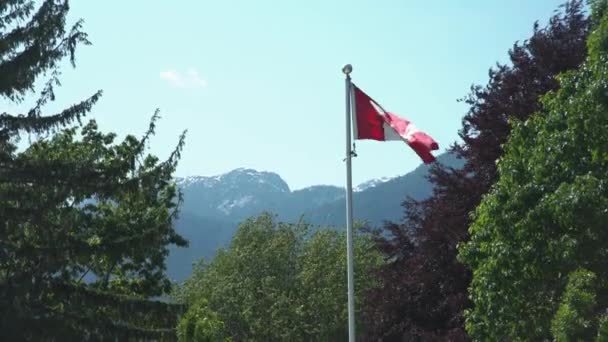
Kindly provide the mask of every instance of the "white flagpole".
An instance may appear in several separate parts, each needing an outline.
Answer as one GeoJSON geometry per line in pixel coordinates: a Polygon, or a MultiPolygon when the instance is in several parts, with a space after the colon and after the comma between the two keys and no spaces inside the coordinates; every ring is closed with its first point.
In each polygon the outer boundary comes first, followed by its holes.
{"type": "Polygon", "coordinates": [[[343,67],[342,71],[346,76],[345,85],[346,83],[346,218],[347,240],[347,270],[348,292],[348,322],[349,342],[355,342],[355,310],[353,262],[353,240],[352,185],[352,156],[353,152],[351,148],[351,100],[352,88],[350,74],[352,71],[352,66],[348,64],[343,67]]]}

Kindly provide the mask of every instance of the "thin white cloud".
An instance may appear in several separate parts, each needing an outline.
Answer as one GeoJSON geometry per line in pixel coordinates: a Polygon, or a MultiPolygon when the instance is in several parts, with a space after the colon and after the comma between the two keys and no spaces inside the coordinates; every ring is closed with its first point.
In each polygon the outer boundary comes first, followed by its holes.
{"type": "Polygon", "coordinates": [[[193,68],[189,68],[187,72],[187,78],[190,84],[196,87],[206,87],[207,85],[207,81],[202,78],[197,70],[193,68]]]}
{"type": "Polygon", "coordinates": [[[179,88],[201,88],[207,86],[207,81],[202,78],[197,70],[193,68],[189,68],[184,74],[178,71],[173,69],[166,70],[160,72],[160,78],[168,83],[173,86],[179,88]]]}
{"type": "Polygon", "coordinates": [[[165,70],[167,71],[163,71],[159,74],[161,79],[166,81],[172,85],[178,87],[183,87],[184,85],[182,77],[181,77],[177,71],[173,70],[165,70]]]}

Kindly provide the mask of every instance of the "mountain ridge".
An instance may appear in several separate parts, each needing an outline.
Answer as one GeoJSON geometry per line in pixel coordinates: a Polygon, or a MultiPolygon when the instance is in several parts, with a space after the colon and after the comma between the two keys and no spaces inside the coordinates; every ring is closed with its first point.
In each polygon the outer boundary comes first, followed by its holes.
{"type": "MultiPolygon", "coordinates": [[[[250,217],[266,212],[274,213],[281,221],[296,222],[302,219],[316,226],[341,227],[345,225],[345,192],[343,187],[328,185],[316,185],[292,191],[284,180],[277,173],[266,171],[258,171],[248,168],[239,168],[223,174],[214,176],[193,176],[176,178],[176,182],[183,195],[183,201],[180,218],[175,222],[177,231],[190,241],[190,247],[186,249],[172,248],[167,263],[169,276],[173,279],[181,281],[190,274],[192,263],[202,257],[211,259],[217,249],[226,245],[236,230],[239,223],[250,217]]],[[[373,179],[360,184],[358,190],[353,193],[354,218],[375,226],[381,225],[386,221],[401,222],[403,217],[402,202],[408,197],[420,200],[429,196],[432,191],[432,186],[426,177],[430,166],[424,164],[401,176],[373,179]]],[[[445,152],[437,158],[438,162],[453,167],[461,167],[464,162],[445,152]]]]}

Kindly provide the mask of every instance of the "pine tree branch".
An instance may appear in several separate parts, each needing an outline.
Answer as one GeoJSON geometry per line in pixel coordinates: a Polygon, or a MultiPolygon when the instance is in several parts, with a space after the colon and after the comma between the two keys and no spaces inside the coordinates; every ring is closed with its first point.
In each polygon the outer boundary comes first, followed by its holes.
{"type": "Polygon", "coordinates": [[[28,115],[19,114],[15,116],[5,112],[0,115],[0,134],[14,134],[20,131],[40,133],[58,127],[67,125],[76,120],[78,121],[89,112],[102,95],[102,91],[98,91],[93,96],[58,113],[50,116],[40,116],[39,109],[33,108],[28,115]]]}

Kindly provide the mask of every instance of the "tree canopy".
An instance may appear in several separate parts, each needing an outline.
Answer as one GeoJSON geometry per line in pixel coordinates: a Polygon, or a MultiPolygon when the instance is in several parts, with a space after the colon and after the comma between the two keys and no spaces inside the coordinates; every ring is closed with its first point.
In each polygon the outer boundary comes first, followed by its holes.
{"type": "Polygon", "coordinates": [[[526,41],[515,44],[509,52],[510,62],[490,70],[488,84],[484,86],[473,86],[469,95],[463,100],[471,107],[463,119],[463,124],[459,134],[462,140],[451,148],[451,153],[465,160],[464,168],[458,169],[437,165],[431,169],[430,179],[434,186],[433,196],[423,201],[408,200],[404,204],[406,220],[401,224],[389,223],[377,237],[377,244],[389,262],[376,270],[377,277],[383,285],[369,292],[366,298],[365,321],[370,330],[369,339],[380,340],[409,339],[460,341],[468,339],[464,329],[464,309],[470,305],[467,292],[471,274],[457,259],[457,244],[468,239],[469,216],[497,178],[495,161],[503,154],[502,145],[509,136],[511,129],[508,123],[510,118],[524,120],[540,108],[539,96],[560,86],[554,77],[562,72],[576,68],[582,63],[586,54],[585,44],[589,23],[584,11],[582,1],[570,1],[542,28],[535,23],[532,36],[526,41]]]}
{"type": "Polygon", "coordinates": [[[68,1],[50,0],[40,1],[8,0],[0,3],[0,95],[5,101],[21,102],[27,96],[36,92],[35,82],[43,75],[47,78],[33,107],[25,113],[0,113],[0,336],[2,340],[85,340],[149,338],[174,339],[176,320],[181,307],[148,300],[169,291],[170,283],[164,273],[169,244],[185,245],[186,241],[175,232],[171,223],[176,216],[179,197],[172,178],[184,141],[183,135],[166,161],[145,153],[149,138],[153,135],[158,114],[154,114],[148,130],[139,139],[129,134],[119,143],[113,133],[102,133],[93,119],[82,126],[81,121],[101,96],[100,92],[57,113],[45,114],[45,104],[55,100],[54,89],[59,83],[60,61],[67,56],[74,65],[76,46],[89,43],[80,20],[70,27],[65,23],[69,8],[68,1]],[[18,142],[24,133],[33,135],[33,142],[24,146],[18,142]]]}
{"type": "MultiPolygon", "coordinates": [[[[278,222],[269,213],[243,222],[229,246],[219,252],[211,262],[200,261],[192,277],[175,290],[174,297],[180,302],[193,304],[181,323],[184,333],[180,335],[186,341],[195,340],[196,327],[201,327],[198,331],[199,336],[226,336],[235,340],[292,341],[326,341],[343,340],[347,338],[346,239],[344,233],[333,230],[312,231],[307,223],[290,224],[278,222]],[[192,311],[202,313],[196,316],[192,311]],[[216,322],[213,326],[207,322],[216,322]]],[[[358,234],[355,240],[355,279],[358,299],[362,292],[375,285],[375,281],[369,274],[369,269],[379,264],[381,260],[370,239],[358,234]]]]}
{"type": "Polygon", "coordinates": [[[607,280],[608,232],[604,224],[608,218],[608,136],[605,131],[608,123],[608,3],[603,0],[594,2],[592,16],[594,28],[588,40],[588,58],[578,70],[564,73],[558,77],[560,88],[543,97],[539,111],[527,120],[513,120],[514,129],[498,166],[499,180],[477,209],[470,231],[471,240],[460,248],[460,259],[472,268],[471,296],[474,305],[466,314],[468,332],[475,340],[542,340],[575,341],[606,340],[608,299],[607,280]]]}

